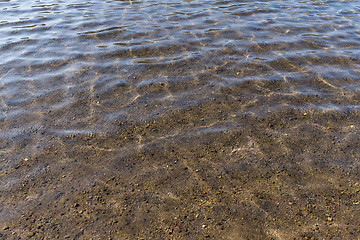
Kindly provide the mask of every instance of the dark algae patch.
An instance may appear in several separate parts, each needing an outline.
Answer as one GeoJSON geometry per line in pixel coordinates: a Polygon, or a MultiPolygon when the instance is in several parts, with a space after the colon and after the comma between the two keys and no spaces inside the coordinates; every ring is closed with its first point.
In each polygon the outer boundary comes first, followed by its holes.
{"type": "Polygon", "coordinates": [[[360,239],[360,96],[360,50],[360,4],[356,1],[272,1],[204,1],[200,0],[168,1],[116,0],[83,2],[37,1],[0,1],[0,239],[227,239],[231,240],[336,239],[360,239]]]}

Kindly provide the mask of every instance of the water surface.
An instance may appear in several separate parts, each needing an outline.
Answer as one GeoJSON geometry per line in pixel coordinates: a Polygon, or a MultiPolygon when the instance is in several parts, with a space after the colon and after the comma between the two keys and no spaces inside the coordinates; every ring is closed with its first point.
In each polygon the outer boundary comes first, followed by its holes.
{"type": "Polygon", "coordinates": [[[358,1],[271,1],[144,1],[123,0],[119,1],[28,1],[2,0],[0,5],[0,202],[1,233],[5,238],[54,237],[88,238],[112,236],[116,239],[189,237],[195,239],[224,237],[228,239],[349,238],[358,237],[359,168],[360,36],[360,5],[358,1]]]}

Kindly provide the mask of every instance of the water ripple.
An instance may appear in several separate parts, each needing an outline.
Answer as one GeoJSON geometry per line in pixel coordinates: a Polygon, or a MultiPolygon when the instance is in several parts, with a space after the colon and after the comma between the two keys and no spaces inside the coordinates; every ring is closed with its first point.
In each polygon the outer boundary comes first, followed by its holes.
{"type": "MultiPolygon", "coordinates": [[[[1,13],[0,26],[0,106],[1,138],[15,138],[30,126],[37,124],[45,128],[49,134],[79,134],[115,132],[119,130],[118,122],[131,121],[135,123],[154,120],[196,106],[212,107],[214,99],[226,98],[223,102],[224,111],[223,126],[231,127],[232,121],[225,117],[236,111],[257,115],[269,111],[292,107],[296,109],[301,106],[310,111],[357,111],[359,105],[360,51],[359,4],[355,1],[240,1],[134,1],[74,1],[67,3],[55,0],[44,3],[37,1],[22,2],[13,0],[0,2],[1,13]]],[[[216,128],[210,131],[220,131],[222,127],[216,128]]],[[[198,132],[209,132],[205,129],[198,132]]]]}

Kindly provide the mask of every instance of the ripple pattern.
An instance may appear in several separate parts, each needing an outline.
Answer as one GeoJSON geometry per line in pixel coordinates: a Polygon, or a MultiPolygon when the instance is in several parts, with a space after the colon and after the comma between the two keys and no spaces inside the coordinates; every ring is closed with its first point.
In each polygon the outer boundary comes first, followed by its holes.
{"type": "MultiPolygon", "coordinates": [[[[359,191],[347,184],[358,181],[359,162],[360,54],[360,5],[358,1],[344,0],[296,1],[292,0],[226,1],[183,0],[179,1],[136,0],[38,1],[0,0],[0,193],[0,224],[5,225],[0,237],[9,238],[9,222],[17,239],[38,236],[50,238],[65,237],[66,233],[62,230],[47,232],[24,230],[22,214],[44,227],[35,213],[39,203],[51,207],[43,216],[50,218],[68,199],[77,200],[76,193],[88,198],[90,220],[99,212],[107,212],[109,219],[103,216],[98,228],[101,236],[91,232],[91,224],[76,220],[83,231],[72,230],[71,237],[96,238],[116,236],[109,232],[114,224],[123,229],[124,239],[152,238],[169,239],[169,233],[176,237],[213,238],[225,234],[230,239],[240,239],[242,231],[249,235],[243,239],[336,238],[340,236],[349,239],[360,236],[354,206],[359,203],[359,191]],[[189,217],[194,210],[203,219],[201,231],[180,220],[182,206],[189,217]],[[105,206],[99,207],[93,198],[98,190],[111,189],[113,200],[104,199],[105,206]],[[333,209],[336,203],[340,211],[353,214],[353,220],[344,216],[333,221],[326,209],[333,209]],[[330,203],[316,195],[318,190],[329,198],[332,193],[345,192],[349,198],[340,197],[330,203]],[[145,210],[141,208],[146,201],[157,207],[148,217],[150,224],[142,215],[145,210]],[[181,204],[189,198],[195,199],[187,208],[181,204]],[[143,192],[134,193],[134,184],[141,185],[143,192]],[[151,186],[163,186],[163,191],[151,190],[151,186]],[[170,220],[168,207],[176,206],[170,220]],[[220,203],[219,192],[225,196],[225,203],[220,203]],[[285,223],[281,227],[272,219],[279,219],[285,223]],[[155,224],[164,227],[150,231],[155,224]],[[319,204],[316,210],[308,209],[319,204]],[[154,181],[145,180],[152,176],[154,181]]],[[[77,214],[64,211],[70,220],[77,214]]],[[[59,216],[56,224],[63,222],[59,216]]]]}

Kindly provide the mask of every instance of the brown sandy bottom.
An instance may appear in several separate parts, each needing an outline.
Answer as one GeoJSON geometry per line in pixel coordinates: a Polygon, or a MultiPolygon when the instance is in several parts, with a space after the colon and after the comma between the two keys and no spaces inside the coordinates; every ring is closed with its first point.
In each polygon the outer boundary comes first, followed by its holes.
{"type": "MultiPolygon", "coordinates": [[[[137,123],[119,123],[117,133],[53,135],[45,133],[44,138],[48,146],[33,155],[16,160],[14,166],[1,169],[1,209],[0,235],[3,239],[216,239],[358,239],[360,235],[359,134],[360,120],[358,111],[302,111],[284,107],[279,110],[262,114],[234,113],[223,109],[236,109],[236,105],[219,100],[210,100],[208,104],[198,105],[188,109],[174,111],[156,119],[137,123]]],[[[21,151],[32,136],[30,131],[12,152],[21,151]]],[[[2,154],[2,164],[9,163],[11,154],[2,154]]],[[[12,144],[2,139],[2,145],[12,144]]]]}

